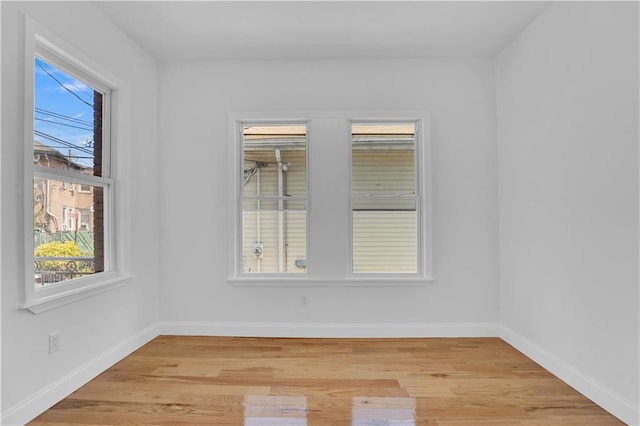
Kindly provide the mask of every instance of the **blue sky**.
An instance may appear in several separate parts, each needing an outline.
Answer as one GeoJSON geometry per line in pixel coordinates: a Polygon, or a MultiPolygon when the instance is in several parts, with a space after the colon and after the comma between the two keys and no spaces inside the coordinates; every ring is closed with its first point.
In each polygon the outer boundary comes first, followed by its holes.
{"type": "Polygon", "coordinates": [[[34,65],[35,73],[34,107],[34,139],[59,151],[64,155],[68,155],[70,149],[73,161],[81,165],[92,166],[94,162],[91,158],[93,133],[93,90],[83,83],[40,59],[36,58],[34,65]]]}

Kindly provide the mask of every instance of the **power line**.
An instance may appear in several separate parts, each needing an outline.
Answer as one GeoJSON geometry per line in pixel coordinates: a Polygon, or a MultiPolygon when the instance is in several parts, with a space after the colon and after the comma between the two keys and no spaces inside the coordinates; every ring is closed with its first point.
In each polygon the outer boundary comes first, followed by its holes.
{"type": "MultiPolygon", "coordinates": [[[[94,159],[94,156],[76,155],[71,154],[70,158],[81,160],[79,159],[94,159]]],[[[56,150],[63,148],[68,148],[67,146],[52,144],[47,144],[46,146],[50,148],[52,148],[56,150]]],[[[69,157],[68,155],[62,154],[60,151],[60,154],[66,156],[64,157],[69,157]]]]}
{"type": "Polygon", "coordinates": [[[42,121],[51,124],[59,125],[89,131],[93,131],[93,128],[83,127],[54,121],[46,119],[34,117],[34,120],[42,121]]]}
{"type": "Polygon", "coordinates": [[[77,94],[68,88],[55,77],[51,74],[51,72],[46,69],[42,65],[39,61],[38,65],[42,70],[65,90],[72,94],[74,96],[79,100],[89,106],[93,108],[93,104],[88,102],[82,98],[77,94]]]}
{"type": "Polygon", "coordinates": [[[81,120],[77,118],[65,115],[55,112],[36,107],[34,110],[37,114],[38,113],[51,116],[68,121],[80,124],[84,124],[89,126],[93,126],[93,122],[85,120],[81,120]]]}
{"type": "Polygon", "coordinates": [[[59,138],[37,130],[34,130],[34,134],[58,143],[67,148],[72,148],[85,153],[89,155],[94,155],[93,151],[76,145],[70,142],[65,141],[59,138]]]}

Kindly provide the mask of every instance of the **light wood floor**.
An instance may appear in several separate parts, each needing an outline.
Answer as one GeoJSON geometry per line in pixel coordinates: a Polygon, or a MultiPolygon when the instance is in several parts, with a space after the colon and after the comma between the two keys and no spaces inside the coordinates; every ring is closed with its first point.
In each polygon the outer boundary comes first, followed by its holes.
{"type": "Polygon", "coordinates": [[[165,425],[351,425],[355,426],[394,425],[623,425],[618,420],[498,338],[411,339],[296,339],[160,336],[117,364],[34,420],[30,425],[125,425],[142,424],[165,425]]]}

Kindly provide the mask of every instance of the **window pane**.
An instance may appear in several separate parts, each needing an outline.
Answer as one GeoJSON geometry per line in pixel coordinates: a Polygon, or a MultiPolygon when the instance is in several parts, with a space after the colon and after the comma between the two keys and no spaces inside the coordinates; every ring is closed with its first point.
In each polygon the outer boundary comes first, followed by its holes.
{"type": "Polygon", "coordinates": [[[247,273],[306,273],[306,249],[307,227],[306,199],[307,193],[307,167],[306,163],[307,137],[306,125],[297,124],[243,125],[243,178],[242,201],[243,210],[242,225],[242,272],[247,273]]]}
{"type": "Polygon", "coordinates": [[[415,123],[368,123],[352,125],[352,174],[351,178],[352,214],[352,271],[356,273],[418,273],[417,218],[417,177],[415,155],[415,123]]]}
{"type": "Polygon", "coordinates": [[[390,194],[416,194],[416,176],[414,155],[415,151],[414,147],[415,143],[414,138],[415,127],[413,123],[388,125],[380,124],[352,125],[352,195],[375,194],[379,195],[390,194]]]}
{"type": "Polygon", "coordinates": [[[417,273],[417,220],[416,211],[389,211],[377,210],[357,211],[353,210],[353,272],[360,273],[417,273]]]}
{"type": "Polygon", "coordinates": [[[102,177],[102,119],[103,95],[72,76],[36,57],[35,61],[34,114],[34,132],[33,145],[34,163],[43,167],[71,170],[102,177]]]}
{"type": "Polygon", "coordinates": [[[33,182],[34,264],[34,282],[37,287],[48,285],[100,272],[104,270],[104,246],[96,239],[104,233],[101,215],[96,209],[96,200],[104,191],[102,187],[87,185],[89,191],[78,191],[70,188],[79,188],[79,185],[51,179],[35,178],[33,182]]]}
{"type": "Polygon", "coordinates": [[[243,234],[242,269],[244,273],[301,273],[306,272],[306,210],[291,210],[279,211],[272,209],[264,209],[260,210],[244,210],[243,215],[243,234]]]}
{"type": "Polygon", "coordinates": [[[290,125],[250,126],[243,126],[243,174],[244,184],[243,195],[277,195],[306,196],[307,169],[306,160],[307,133],[305,125],[290,125]]]}

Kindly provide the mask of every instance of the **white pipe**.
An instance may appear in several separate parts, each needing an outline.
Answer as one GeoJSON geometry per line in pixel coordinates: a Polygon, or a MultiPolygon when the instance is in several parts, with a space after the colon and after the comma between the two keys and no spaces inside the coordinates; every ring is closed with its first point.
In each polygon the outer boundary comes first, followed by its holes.
{"type": "MultiPolygon", "coordinates": [[[[257,243],[261,243],[261,202],[260,198],[261,193],[260,188],[261,183],[260,176],[261,172],[260,171],[260,167],[258,167],[256,173],[256,185],[257,205],[257,243]]],[[[257,272],[260,273],[261,271],[261,258],[259,255],[257,258],[257,272]]]]}
{"type": "Polygon", "coordinates": [[[280,148],[275,148],[275,156],[278,168],[278,176],[277,174],[278,184],[278,272],[283,273],[285,268],[284,255],[284,202],[282,198],[284,193],[284,177],[283,164],[282,162],[280,148]]]}
{"type": "MultiPolygon", "coordinates": [[[[51,189],[50,185],[50,181],[47,177],[46,182],[46,214],[53,218],[55,228],[54,232],[58,232],[58,220],[54,213],[49,209],[51,208],[50,197],[51,189]]],[[[47,167],[51,167],[50,160],[47,154],[45,157],[47,160],[47,167]]],[[[47,221],[47,226],[50,230],[48,219],[47,221]]]]}

